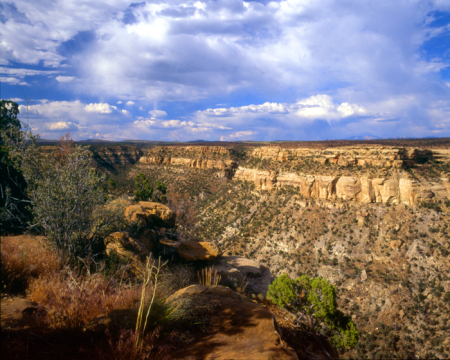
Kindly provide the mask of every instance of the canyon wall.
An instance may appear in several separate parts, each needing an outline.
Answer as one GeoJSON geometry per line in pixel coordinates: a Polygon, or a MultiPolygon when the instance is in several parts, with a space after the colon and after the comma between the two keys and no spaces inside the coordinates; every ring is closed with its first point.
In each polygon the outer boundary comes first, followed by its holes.
{"type": "Polygon", "coordinates": [[[232,160],[218,160],[203,158],[193,158],[195,159],[187,158],[176,157],[166,156],[153,156],[151,157],[145,156],[140,158],[139,162],[143,164],[168,165],[180,165],[192,168],[209,169],[215,169],[224,170],[232,167],[237,164],[232,160]]]}
{"type": "Polygon", "coordinates": [[[166,147],[156,147],[147,152],[144,156],[140,158],[139,162],[143,164],[168,165],[180,165],[192,168],[209,169],[215,169],[224,170],[232,168],[236,166],[236,162],[230,159],[230,150],[224,147],[216,146],[187,146],[182,148],[174,147],[170,148],[166,147]]]}
{"type": "Polygon", "coordinates": [[[299,175],[295,173],[267,171],[239,167],[235,172],[234,179],[253,182],[258,190],[273,190],[278,188],[297,187],[302,195],[309,198],[343,200],[364,203],[416,204],[422,201],[429,202],[436,200],[450,198],[450,183],[448,178],[440,178],[436,183],[415,180],[407,178],[370,178],[366,176],[357,177],[339,176],[299,175]]]}
{"type": "Polygon", "coordinates": [[[392,147],[374,147],[370,148],[358,147],[349,147],[321,149],[310,149],[304,148],[290,149],[286,149],[278,147],[266,146],[268,147],[258,147],[253,150],[251,156],[255,158],[259,158],[263,160],[268,159],[274,161],[282,162],[301,161],[307,159],[311,159],[322,164],[337,164],[342,166],[355,165],[369,165],[381,167],[400,167],[403,165],[414,166],[412,165],[425,162],[433,157],[433,151],[425,149],[392,147]]]}
{"type": "Polygon", "coordinates": [[[98,149],[94,152],[94,160],[101,166],[113,168],[117,166],[122,166],[135,164],[140,159],[143,154],[141,150],[136,147],[127,145],[121,145],[115,146],[105,147],[98,149]]]}
{"type": "MultiPolygon", "coordinates": [[[[351,176],[319,175],[307,175],[279,170],[268,171],[240,166],[231,158],[232,150],[218,146],[189,146],[185,147],[157,147],[150,150],[138,160],[142,164],[165,165],[179,165],[191,168],[228,170],[235,169],[233,179],[252,182],[258,190],[275,190],[281,188],[296,187],[304,197],[328,200],[334,200],[353,201],[361,203],[417,204],[421,202],[431,202],[450,199],[450,183],[447,177],[438,178],[432,181],[415,179],[402,170],[394,170],[394,174],[390,178],[384,177],[372,177],[367,174],[351,176]]],[[[250,158],[257,158],[282,163],[294,163],[300,161],[311,160],[324,164],[337,164],[343,166],[361,166],[366,165],[385,168],[400,168],[404,165],[414,167],[421,166],[432,159],[445,162],[450,162],[450,150],[443,149],[435,150],[412,148],[390,147],[350,147],[319,149],[310,149],[304,148],[288,149],[272,146],[255,147],[249,154],[250,158]]]]}

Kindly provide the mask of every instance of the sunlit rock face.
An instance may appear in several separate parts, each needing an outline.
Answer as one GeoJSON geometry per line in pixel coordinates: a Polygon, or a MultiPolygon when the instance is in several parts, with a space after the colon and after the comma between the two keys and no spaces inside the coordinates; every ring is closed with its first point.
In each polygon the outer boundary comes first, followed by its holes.
{"type": "MultiPolygon", "coordinates": [[[[336,164],[343,166],[354,165],[358,165],[363,166],[368,165],[380,167],[400,167],[403,165],[410,165],[423,162],[434,156],[432,150],[410,148],[392,147],[377,147],[373,148],[355,147],[348,147],[321,149],[310,149],[304,148],[290,149],[286,149],[278,147],[266,146],[268,147],[258,147],[253,150],[251,156],[255,158],[259,158],[263,160],[269,160],[281,162],[287,162],[301,159],[310,158],[324,165],[327,163],[336,164]]],[[[446,159],[450,159],[450,153],[445,150],[440,150],[438,156],[446,159]]]]}
{"type": "Polygon", "coordinates": [[[253,182],[258,190],[273,190],[279,188],[294,187],[299,188],[300,192],[304,197],[350,201],[365,203],[416,204],[422,201],[426,202],[450,198],[450,191],[449,179],[441,178],[438,183],[420,182],[416,180],[403,178],[397,179],[378,178],[372,179],[366,176],[356,177],[344,176],[298,175],[294,173],[279,173],[239,167],[235,173],[234,180],[240,180],[253,182]]]}

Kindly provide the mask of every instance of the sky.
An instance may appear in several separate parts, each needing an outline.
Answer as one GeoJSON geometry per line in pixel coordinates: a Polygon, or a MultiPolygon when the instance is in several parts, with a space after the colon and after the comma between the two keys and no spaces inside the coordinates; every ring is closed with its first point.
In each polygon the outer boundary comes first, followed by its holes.
{"type": "Polygon", "coordinates": [[[134,2],[123,0],[7,0],[0,3],[0,97],[20,103],[20,118],[44,139],[57,139],[69,131],[74,139],[189,141],[199,139],[217,141],[261,140],[265,141],[347,139],[355,137],[450,137],[450,0],[293,0],[271,1],[208,0],[196,1],[174,0],[134,2]]]}

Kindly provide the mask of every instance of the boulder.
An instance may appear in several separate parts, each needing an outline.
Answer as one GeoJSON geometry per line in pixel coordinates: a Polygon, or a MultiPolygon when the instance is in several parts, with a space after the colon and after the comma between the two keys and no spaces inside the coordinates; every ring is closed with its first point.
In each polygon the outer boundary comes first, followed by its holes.
{"type": "Polygon", "coordinates": [[[402,246],[402,241],[400,240],[392,240],[391,242],[390,240],[390,245],[392,249],[396,249],[400,248],[401,244],[402,246]]]}
{"type": "Polygon", "coordinates": [[[362,270],[361,275],[361,281],[366,281],[367,279],[367,275],[366,270],[362,270]]]}
{"type": "Polygon", "coordinates": [[[153,226],[169,228],[173,228],[175,225],[175,213],[166,206],[162,204],[153,202],[146,202],[142,201],[135,205],[126,206],[124,215],[127,220],[133,222],[141,222],[145,226],[153,226]]]}
{"type": "Polygon", "coordinates": [[[86,330],[104,333],[106,329],[115,331],[123,329],[134,329],[136,325],[136,321],[138,313],[138,309],[116,309],[111,311],[104,315],[100,315],[85,325],[85,330],[86,330]]]}
{"type": "Polygon", "coordinates": [[[158,237],[154,230],[150,229],[146,229],[139,235],[138,239],[145,247],[148,251],[152,251],[152,250],[157,243],[158,241],[158,237]]]}
{"type": "Polygon", "coordinates": [[[262,275],[261,269],[261,265],[257,262],[253,260],[238,256],[224,256],[221,262],[222,264],[226,264],[239,271],[240,274],[244,277],[252,278],[253,277],[261,277],[262,275]]]}
{"type": "Polygon", "coordinates": [[[10,298],[1,298],[1,324],[2,328],[6,327],[27,326],[37,324],[37,320],[42,316],[46,316],[47,312],[43,307],[39,307],[37,303],[31,301],[23,298],[17,297],[10,298]]]}
{"type": "Polygon", "coordinates": [[[127,232],[116,232],[111,234],[103,240],[106,247],[106,254],[109,256],[113,251],[121,258],[127,258],[130,262],[131,267],[131,271],[138,276],[142,276],[145,269],[145,262],[147,257],[150,256],[150,253],[144,245],[138,240],[131,238],[127,232]]]}
{"type": "Polygon", "coordinates": [[[193,313],[200,312],[202,317],[207,319],[208,331],[186,344],[174,350],[171,354],[174,359],[256,359],[260,360],[271,359],[299,359],[292,348],[283,345],[276,329],[276,323],[273,316],[267,309],[230,289],[222,286],[208,287],[200,285],[193,285],[178,291],[166,300],[175,305],[189,299],[190,303],[190,308],[193,313]]]}
{"type": "Polygon", "coordinates": [[[212,260],[217,258],[223,254],[221,252],[215,244],[208,242],[199,242],[192,240],[181,243],[182,244],[177,248],[177,252],[181,258],[189,261],[206,260],[212,260]]]}

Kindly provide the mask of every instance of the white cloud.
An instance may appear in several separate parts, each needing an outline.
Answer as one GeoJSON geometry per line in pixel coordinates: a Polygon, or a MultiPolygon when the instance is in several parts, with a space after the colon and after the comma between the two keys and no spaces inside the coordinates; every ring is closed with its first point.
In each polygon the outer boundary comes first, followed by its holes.
{"type": "Polygon", "coordinates": [[[29,84],[18,79],[13,77],[0,77],[0,81],[6,83],[13,85],[29,85],[29,84]]]}
{"type": "Polygon", "coordinates": [[[250,140],[253,136],[257,134],[257,132],[248,130],[244,131],[241,131],[233,133],[227,136],[222,136],[220,137],[220,141],[224,141],[243,140],[250,140]]]}
{"type": "MultiPolygon", "coordinates": [[[[71,66],[80,81],[65,81],[74,93],[93,96],[91,101],[101,104],[82,104],[79,116],[110,113],[123,118],[123,113],[109,105],[98,108],[102,103],[116,98],[131,99],[148,107],[169,102],[209,99],[201,103],[214,104],[224,94],[229,105],[208,109],[186,117],[197,125],[184,128],[182,120],[164,128],[182,131],[213,132],[218,136],[229,129],[231,134],[258,128],[258,136],[303,136],[312,129],[300,127],[324,120],[331,126],[341,126],[330,130],[330,135],[343,136],[360,126],[382,130],[390,135],[395,128],[426,135],[423,129],[433,129],[443,123],[448,113],[443,102],[450,97],[450,86],[441,73],[450,66],[446,49],[435,52],[428,49],[427,41],[441,39],[449,34],[449,25],[434,25],[434,10],[449,11],[448,0],[416,1],[390,1],[286,0],[263,2],[247,2],[202,0],[194,3],[184,0],[131,4],[131,0],[103,0],[80,3],[74,0],[37,1],[15,0],[5,13],[6,21],[0,23],[2,38],[0,45],[2,82],[12,85],[33,85],[33,76],[56,76],[57,81],[72,78],[64,75],[63,66],[71,66]],[[38,66],[61,67],[52,71],[6,67],[18,63],[38,66]],[[247,106],[232,106],[237,95],[249,99],[247,106]]],[[[47,109],[63,108],[62,102],[53,102],[47,109]]],[[[148,113],[156,119],[164,115],[148,113]]],[[[165,127],[157,121],[152,126],[165,127]]]]}
{"type": "Polygon", "coordinates": [[[141,105],[139,108],[140,111],[145,111],[145,110],[141,105]]]}
{"type": "Polygon", "coordinates": [[[126,105],[131,106],[129,105],[133,105],[136,104],[132,101],[128,101],[127,100],[126,105]]]}
{"type": "Polygon", "coordinates": [[[167,112],[166,112],[162,110],[151,110],[147,112],[151,115],[153,116],[151,117],[162,117],[167,116],[167,112]]]}
{"type": "Polygon", "coordinates": [[[57,76],[55,79],[59,82],[71,82],[76,79],[76,77],[70,76],[57,76]]]}
{"type": "Polygon", "coordinates": [[[59,71],[38,70],[19,68],[12,68],[0,67],[0,73],[2,73],[21,78],[23,78],[26,76],[36,76],[40,75],[47,76],[53,74],[59,73],[61,71],[59,71]]]}
{"type": "Polygon", "coordinates": [[[46,125],[48,129],[49,130],[66,130],[70,128],[70,123],[61,121],[58,122],[51,123],[47,123],[46,125]]]}
{"type": "Polygon", "coordinates": [[[124,109],[123,110],[122,108],[121,113],[125,115],[129,115],[130,114],[129,111],[128,111],[124,109]]]}
{"type": "Polygon", "coordinates": [[[25,101],[23,99],[19,98],[11,98],[8,100],[15,102],[20,102],[25,101]]]}
{"type": "Polygon", "coordinates": [[[197,112],[198,117],[237,117],[241,116],[250,117],[257,117],[273,115],[277,115],[277,118],[281,118],[296,119],[294,118],[317,120],[315,119],[336,120],[341,119],[353,115],[364,115],[366,112],[363,107],[355,104],[343,103],[339,105],[334,102],[332,97],[324,94],[320,94],[303,99],[291,104],[285,103],[266,103],[259,105],[250,105],[238,107],[209,109],[197,112]]]}
{"type": "Polygon", "coordinates": [[[105,113],[110,113],[112,112],[111,107],[109,104],[105,103],[92,103],[90,104],[85,106],[85,110],[88,112],[93,112],[107,114],[105,113]]]}

